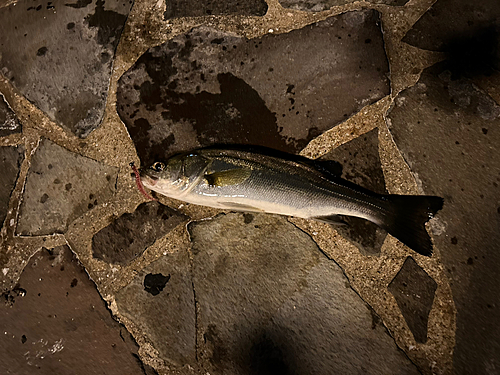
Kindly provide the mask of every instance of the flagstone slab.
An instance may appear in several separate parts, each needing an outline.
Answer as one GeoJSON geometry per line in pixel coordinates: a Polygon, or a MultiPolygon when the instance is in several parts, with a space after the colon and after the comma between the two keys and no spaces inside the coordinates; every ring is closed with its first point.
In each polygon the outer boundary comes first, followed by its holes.
{"type": "Polygon", "coordinates": [[[150,49],[120,78],[117,93],[117,110],[135,145],[142,164],[148,164],[182,150],[219,143],[253,144],[297,153],[314,137],[342,122],[368,104],[375,102],[389,93],[388,64],[385,52],[379,14],[372,9],[345,13],[285,34],[270,34],[250,40],[205,27],[198,27],[163,44],[150,49]]]}
{"type": "Polygon", "coordinates": [[[172,364],[180,366],[189,365],[196,368],[196,326],[195,303],[189,254],[181,250],[174,253],[169,253],[152,263],[138,274],[129,285],[116,293],[116,302],[120,313],[131,321],[144,333],[163,359],[172,364]]]}
{"type": "Polygon", "coordinates": [[[192,240],[194,286],[199,307],[198,326],[202,334],[199,357],[209,364],[210,373],[225,374],[329,374],[337,373],[356,374],[419,374],[418,370],[396,345],[383,326],[373,323],[374,313],[350,286],[342,271],[335,263],[324,256],[309,236],[291,224],[283,217],[261,214],[234,214],[220,215],[212,220],[190,223],[189,228],[192,240]]]}
{"type": "Polygon", "coordinates": [[[145,250],[157,240],[168,233],[183,221],[187,219],[187,217],[168,207],[156,202],[145,202],[138,206],[134,212],[124,214],[94,235],[92,239],[92,251],[94,257],[110,263],[125,265],[142,254],[145,250]]]}
{"type": "Polygon", "coordinates": [[[447,59],[446,68],[452,72],[453,78],[466,77],[500,75],[500,8],[497,0],[482,0],[473,2],[466,0],[438,0],[414,25],[406,34],[402,41],[424,49],[445,52],[447,59]]]}
{"type": "Polygon", "coordinates": [[[388,286],[388,290],[393,294],[402,313],[416,341],[424,344],[427,340],[427,327],[429,314],[431,310],[434,298],[435,291],[437,288],[437,284],[415,261],[412,257],[408,257],[398,273],[388,286]]]}
{"type": "Polygon", "coordinates": [[[25,188],[22,199],[16,233],[22,235],[45,235],[65,232],[69,223],[96,206],[111,200],[115,193],[118,168],[109,166],[94,160],[76,154],[46,139],[42,139],[31,161],[31,166],[28,172],[25,188]]]}
{"type": "Polygon", "coordinates": [[[51,120],[80,137],[85,137],[100,124],[104,111],[115,50],[133,1],[105,0],[72,1],[62,0],[55,0],[48,2],[37,0],[21,0],[0,9],[0,35],[9,35],[0,42],[0,69],[13,85],[29,100],[48,115],[51,120]]]}
{"type": "Polygon", "coordinates": [[[13,290],[3,294],[0,306],[0,324],[2,335],[0,342],[0,350],[2,354],[2,374],[30,375],[35,373],[40,375],[59,374],[143,374],[152,375],[156,373],[153,369],[141,362],[138,356],[138,346],[125,328],[113,319],[111,314],[85,270],[76,257],[67,246],[50,249],[42,249],[31,258],[22,274],[18,284],[13,290]]]}

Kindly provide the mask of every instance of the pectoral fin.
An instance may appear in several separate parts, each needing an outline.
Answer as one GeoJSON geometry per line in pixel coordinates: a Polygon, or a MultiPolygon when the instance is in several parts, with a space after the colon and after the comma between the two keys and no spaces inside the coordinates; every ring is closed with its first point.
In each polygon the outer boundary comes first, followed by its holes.
{"type": "Polygon", "coordinates": [[[249,169],[240,168],[238,169],[234,169],[206,174],[204,175],[205,179],[210,186],[224,186],[240,184],[250,177],[252,171],[249,169]]]}

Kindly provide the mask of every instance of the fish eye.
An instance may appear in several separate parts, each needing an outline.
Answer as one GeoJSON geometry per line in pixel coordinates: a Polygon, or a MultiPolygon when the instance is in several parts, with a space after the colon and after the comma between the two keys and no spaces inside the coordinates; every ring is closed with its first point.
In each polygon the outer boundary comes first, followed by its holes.
{"type": "Polygon", "coordinates": [[[155,162],[151,167],[151,169],[156,170],[154,171],[160,172],[164,170],[165,166],[165,164],[161,162],[155,162]]]}

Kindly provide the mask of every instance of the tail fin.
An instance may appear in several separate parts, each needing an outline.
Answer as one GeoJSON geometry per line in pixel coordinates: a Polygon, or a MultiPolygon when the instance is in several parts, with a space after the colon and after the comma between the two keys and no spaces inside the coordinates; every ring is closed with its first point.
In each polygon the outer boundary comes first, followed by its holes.
{"type": "Polygon", "coordinates": [[[420,254],[427,256],[432,256],[432,244],[431,239],[425,228],[425,223],[433,217],[443,206],[443,198],[435,196],[419,196],[397,195],[387,195],[382,198],[391,204],[390,212],[394,213],[390,219],[386,216],[380,226],[393,236],[412,249],[420,254]]]}

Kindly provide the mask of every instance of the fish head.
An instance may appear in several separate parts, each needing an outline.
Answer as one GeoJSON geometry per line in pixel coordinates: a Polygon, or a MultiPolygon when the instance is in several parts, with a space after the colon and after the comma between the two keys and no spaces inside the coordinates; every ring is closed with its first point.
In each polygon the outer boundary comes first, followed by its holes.
{"type": "Polygon", "coordinates": [[[144,186],[159,193],[170,197],[177,198],[187,191],[199,181],[203,176],[211,161],[197,154],[190,153],[177,155],[170,158],[165,161],[156,161],[148,167],[140,171],[141,180],[144,186]]]}

